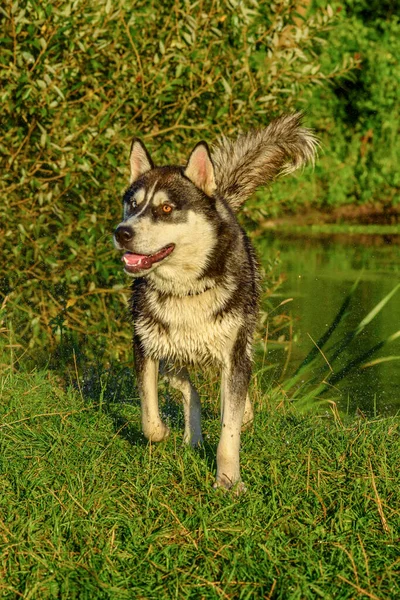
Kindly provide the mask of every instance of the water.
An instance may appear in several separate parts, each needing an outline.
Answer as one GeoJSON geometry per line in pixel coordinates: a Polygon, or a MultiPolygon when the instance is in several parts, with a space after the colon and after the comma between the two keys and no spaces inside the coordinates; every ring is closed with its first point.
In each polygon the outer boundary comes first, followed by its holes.
{"type": "MultiPolygon", "coordinates": [[[[257,237],[256,244],[260,256],[266,259],[279,252],[282,272],[286,275],[286,282],[278,289],[279,298],[273,299],[276,305],[286,298],[294,298],[285,308],[294,320],[292,352],[288,370],[285,377],[292,374],[314,344],[309,336],[316,341],[328,329],[345,297],[356,280],[361,279],[352,299],[351,312],[335,333],[332,344],[357,326],[360,322],[400,281],[400,236],[350,235],[299,235],[266,232],[257,237]]],[[[400,360],[394,360],[354,371],[339,384],[339,404],[342,409],[354,412],[357,408],[368,414],[393,414],[400,411],[400,360]]],[[[339,371],[346,363],[400,329],[400,289],[378,315],[351,344],[342,358],[333,367],[335,372],[339,371]]],[[[365,362],[388,355],[400,357],[400,337],[365,362]]],[[[272,349],[268,355],[268,360],[283,363],[286,358],[281,350],[272,349]]]]}

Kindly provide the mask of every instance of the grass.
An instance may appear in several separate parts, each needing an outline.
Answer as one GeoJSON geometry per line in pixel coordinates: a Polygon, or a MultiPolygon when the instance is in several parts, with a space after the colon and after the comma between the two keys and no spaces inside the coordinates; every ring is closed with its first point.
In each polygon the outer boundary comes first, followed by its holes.
{"type": "Polygon", "coordinates": [[[172,401],[172,409],[163,408],[173,430],[168,442],[158,445],[147,444],[140,432],[139,406],[125,371],[103,378],[91,372],[83,383],[65,390],[49,371],[13,372],[8,368],[1,377],[0,428],[0,598],[114,598],[286,598],[400,598],[400,561],[398,551],[400,524],[400,417],[367,419],[340,416],[333,404],[326,403],[326,412],[302,415],[294,406],[254,391],[257,411],[253,430],[242,434],[242,474],[249,491],[239,498],[212,490],[219,425],[216,387],[205,387],[204,418],[205,447],[198,452],[182,447],[181,409],[172,401]]]}

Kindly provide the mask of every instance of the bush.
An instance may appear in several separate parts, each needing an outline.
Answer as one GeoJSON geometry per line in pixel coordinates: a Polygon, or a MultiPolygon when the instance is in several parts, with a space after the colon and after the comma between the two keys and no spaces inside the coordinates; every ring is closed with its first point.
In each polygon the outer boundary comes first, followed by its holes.
{"type": "Polygon", "coordinates": [[[4,259],[0,267],[1,294],[8,297],[7,311],[20,336],[30,347],[63,338],[72,349],[77,335],[86,335],[96,344],[99,335],[112,339],[112,351],[116,356],[127,351],[128,330],[119,324],[126,283],[111,243],[111,231],[120,219],[120,199],[126,182],[129,139],[140,134],[160,162],[183,161],[198,138],[212,139],[221,131],[230,135],[239,128],[266,123],[273,115],[306,105],[312,89],[348,72],[355,61],[341,62],[340,56],[327,70],[322,69],[318,56],[322,35],[331,25],[335,15],[329,6],[304,19],[298,12],[302,8],[295,1],[278,0],[272,4],[251,1],[219,0],[192,4],[179,0],[156,3],[145,0],[136,2],[101,0],[95,3],[83,0],[62,0],[42,2],[27,0],[23,3],[11,2],[1,12],[5,34],[1,64],[2,131],[0,145],[3,169],[0,248],[4,259]]]}
{"type": "Polygon", "coordinates": [[[390,0],[382,2],[361,0],[332,3],[333,8],[338,16],[337,26],[324,34],[327,43],[320,49],[321,69],[328,73],[343,55],[351,57],[358,63],[358,68],[352,71],[351,78],[332,81],[332,86],[322,86],[314,92],[310,101],[308,118],[311,125],[318,129],[322,142],[322,150],[314,173],[298,179],[292,179],[275,187],[267,208],[275,214],[285,210],[297,211],[300,204],[318,207],[325,211],[331,211],[343,205],[376,205],[381,218],[387,222],[392,212],[394,220],[399,201],[400,179],[398,166],[400,162],[400,143],[398,133],[400,126],[400,108],[398,100],[400,92],[400,20],[395,10],[395,3],[390,0]]]}

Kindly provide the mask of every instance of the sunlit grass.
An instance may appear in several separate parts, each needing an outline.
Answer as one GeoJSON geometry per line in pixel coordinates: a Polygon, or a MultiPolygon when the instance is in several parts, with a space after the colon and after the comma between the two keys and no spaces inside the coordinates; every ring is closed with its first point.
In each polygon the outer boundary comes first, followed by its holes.
{"type": "Polygon", "coordinates": [[[202,384],[205,448],[195,452],[182,446],[182,408],[173,401],[162,409],[173,431],[165,444],[147,444],[140,431],[140,409],[127,370],[88,373],[85,381],[65,391],[49,372],[16,373],[5,367],[1,380],[0,469],[0,542],[2,561],[0,588],[4,598],[309,598],[396,598],[400,593],[400,583],[397,541],[400,524],[399,417],[378,419],[346,418],[331,404],[317,415],[302,414],[278,392],[267,395],[258,388],[256,372],[252,392],[256,407],[254,427],[242,435],[242,473],[249,492],[239,498],[212,490],[219,430],[218,383],[202,384]]]}

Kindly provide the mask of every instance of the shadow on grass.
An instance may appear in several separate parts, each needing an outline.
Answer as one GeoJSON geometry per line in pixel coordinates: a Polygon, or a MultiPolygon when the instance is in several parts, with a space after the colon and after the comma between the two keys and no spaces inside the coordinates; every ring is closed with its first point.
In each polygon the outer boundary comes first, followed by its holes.
{"type": "MultiPolygon", "coordinates": [[[[127,406],[139,409],[140,403],[130,367],[123,364],[113,363],[107,368],[99,362],[86,364],[83,368],[83,375],[80,390],[82,394],[84,401],[106,414],[112,422],[115,433],[133,446],[145,446],[147,442],[144,437],[139,426],[137,427],[130,419],[123,415],[123,411],[127,406]]],[[[78,388],[78,382],[73,385],[78,388]]]]}
{"type": "Polygon", "coordinates": [[[128,419],[120,414],[117,409],[112,409],[109,405],[103,408],[104,413],[111,419],[115,433],[128,442],[131,446],[146,446],[147,442],[142,432],[128,419]]]}
{"type": "MultiPolygon", "coordinates": [[[[85,348],[74,333],[65,329],[55,351],[47,362],[48,368],[62,375],[66,385],[71,385],[82,395],[84,402],[95,410],[101,411],[110,418],[115,433],[133,446],[146,446],[148,442],[142,433],[140,419],[140,402],[132,365],[125,363],[107,361],[106,345],[99,343],[95,359],[86,355],[85,348]]],[[[174,431],[178,431],[183,443],[184,421],[181,394],[170,387],[161,377],[158,388],[162,420],[174,431]]],[[[220,375],[215,373],[196,373],[194,383],[202,395],[202,428],[207,430],[207,423],[219,420],[219,412],[210,400],[219,395],[219,387],[220,375]]],[[[215,442],[211,442],[206,430],[203,446],[195,450],[204,459],[214,464],[216,452],[218,435],[215,442]]]]}
{"type": "MultiPolygon", "coordinates": [[[[159,389],[159,394],[160,400],[165,399],[162,403],[161,410],[162,419],[173,431],[178,431],[182,439],[182,447],[186,446],[183,441],[184,423],[184,418],[182,402],[180,393],[172,390],[165,382],[161,382],[159,389]]],[[[218,440],[215,442],[210,442],[204,434],[204,426],[206,422],[218,419],[208,405],[204,401],[202,404],[202,417],[203,443],[201,446],[193,449],[203,460],[206,460],[211,466],[215,461],[218,440]]]]}
{"type": "MultiPolygon", "coordinates": [[[[113,363],[107,368],[100,363],[89,363],[84,367],[80,390],[85,402],[96,407],[107,415],[111,420],[115,433],[128,442],[132,446],[146,446],[148,442],[141,431],[140,418],[140,402],[136,385],[131,367],[123,364],[113,363]],[[124,415],[124,411],[133,409],[136,414],[133,420],[124,415]]],[[[160,411],[163,421],[174,431],[179,431],[183,439],[184,423],[183,408],[179,393],[174,391],[161,379],[159,386],[160,411]]],[[[201,447],[196,449],[200,457],[209,463],[213,463],[215,459],[217,444],[209,441],[205,438],[204,443],[201,447]]],[[[208,406],[203,406],[203,421],[214,419],[215,416],[208,406]]],[[[75,380],[74,385],[78,389],[78,384],[75,380]]]]}

